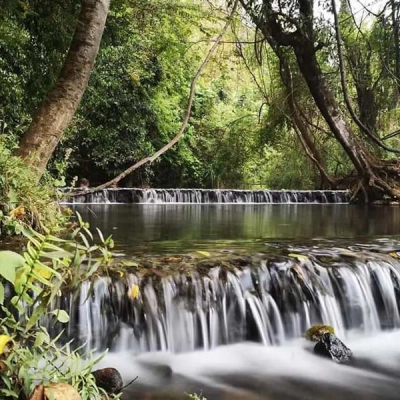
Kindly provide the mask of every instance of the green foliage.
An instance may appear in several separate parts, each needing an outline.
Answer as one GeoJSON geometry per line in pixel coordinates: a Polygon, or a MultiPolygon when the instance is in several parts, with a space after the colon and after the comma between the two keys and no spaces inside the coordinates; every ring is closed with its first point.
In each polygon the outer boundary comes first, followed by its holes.
{"type": "Polygon", "coordinates": [[[3,0],[0,18],[0,124],[7,124],[10,130],[20,137],[29,126],[31,114],[46,95],[57,77],[74,31],[79,4],[78,0],[25,0],[21,1],[3,0]],[[55,35],[55,27],[57,27],[57,32],[55,35]]]}
{"type": "Polygon", "coordinates": [[[58,300],[63,290],[69,287],[74,287],[84,280],[89,279],[102,268],[106,268],[112,258],[109,249],[114,245],[111,238],[104,239],[100,231],[100,245],[92,245],[92,235],[79,216],[79,224],[72,234],[70,239],[61,239],[49,234],[43,235],[33,231],[23,231],[29,240],[23,257],[10,251],[0,252],[1,267],[0,272],[0,334],[9,336],[13,343],[12,349],[2,360],[3,365],[0,377],[0,398],[17,399],[24,393],[28,397],[38,383],[67,382],[74,386],[80,393],[83,400],[98,399],[102,396],[106,396],[105,392],[97,387],[91,372],[92,367],[98,361],[91,358],[83,360],[78,349],[72,351],[70,343],[60,345],[60,335],[52,339],[40,322],[48,318],[56,324],[65,324],[70,320],[66,310],[49,310],[49,306],[58,300]],[[6,281],[14,294],[12,298],[4,298],[6,281]]]}
{"type": "MultiPolygon", "coordinates": [[[[177,133],[185,110],[191,80],[226,18],[226,10],[219,1],[185,0],[113,0],[95,67],[87,89],[73,123],[56,152],[49,168],[55,186],[63,186],[76,176],[89,178],[91,184],[102,183],[166,144],[177,133]]],[[[197,86],[192,116],[184,137],[158,160],[136,171],[122,185],[172,187],[319,188],[320,176],[315,166],[307,156],[294,131],[286,88],[281,83],[279,62],[271,50],[261,40],[255,44],[257,58],[252,43],[255,31],[238,17],[197,86]],[[238,37],[244,43],[240,46],[234,44],[238,37]]],[[[74,30],[80,1],[76,0],[4,0],[0,17],[0,133],[13,132],[16,143],[29,126],[30,116],[52,86],[60,70],[74,30]]],[[[350,97],[358,114],[364,106],[363,121],[368,122],[376,111],[376,133],[382,136],[398,128],[399,115],[395,68],[395,46],[391,19],[388,11],[357,26],[342,1],[341,24],[350,97]],[[373,87],[376,109],[369,113],[363,102],[373,87]]],[[[349,174],[351,167],[348,158],[332,136],[315,104],[290,52],[284,49],[290,64],[296,101],[313,140],[325,163],[328,174],[335,179],[349,174]]],[[[345,107],[336,65],[336,46],[330,24],[323,13],[315,22],[316,43],[323,44],[317,55],[325,80],[345,113],[345,107]]],[[[11,233],[21,231],[6,209],[1,230],[11,233]]],[[[398,136],[385,142],[392,146],[398,146],[398,136]]]]}
{"type": "Polygon", "coordinates": [[[6,136],[0,134],[0,235],[5,234],[10,235],[21,234],[24,227],[31,227],[39,231],[43,231],[47,226],[54,230],[64,222],[66,217],[62,215],[60,208],[55,199],[55,192],[51,185],[52,180],[45,177],[40,184],[36,184],[37,178],[35,172],[28,168],[20,158],[12,155],[13,146],[8,143],[6,136]]]}

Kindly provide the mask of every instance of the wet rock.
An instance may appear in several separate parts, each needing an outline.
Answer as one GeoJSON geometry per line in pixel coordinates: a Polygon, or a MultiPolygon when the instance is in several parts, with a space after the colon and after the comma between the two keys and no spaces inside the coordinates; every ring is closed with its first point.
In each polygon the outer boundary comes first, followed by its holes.
{"type": "Polygon", "coordinates": [[[97,387],[104,389],[108,394],[117,394],[121,392],[123,387],[123,381],[121,376],[119,372],[114,368],[102,368],[104,369],[97,370],[92,373],[95,379],[97,387]]]}
{"type": "Polygon", "coordinates": [[[314,353],[325,357],[329,357],[333,360],[338,363],[345,363],[349,361],[352,356],[352,351],[338,338],[334,334],[330,333],[325,333],[314,347],[314,353]]]}
{"type": "Polygon", "coordinates": [[[333,326],[327,325],[318,324],[313,326],[306,331],[306,339],[312,341],[319,341],[325,333],[335,334],[333,326]]]}

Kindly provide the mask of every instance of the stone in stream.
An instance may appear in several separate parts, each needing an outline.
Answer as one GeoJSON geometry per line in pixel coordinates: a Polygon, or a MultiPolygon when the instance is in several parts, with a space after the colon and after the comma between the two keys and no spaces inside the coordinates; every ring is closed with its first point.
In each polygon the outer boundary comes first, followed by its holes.
{"type": "Polygon", "coordinates": [[[345,363],[349,361],[352,356],[352,351],[338,338],[334,334],[330,333],[324,333],[315,346],[314,351],[315,354],[323,356],[332,358],[335,362],[340,363],[345,363]]]}
{"type": "Polygon", "coordinates": [[[104,389],[108,394],[117,394],[121,392],[123,387],[123,380],[118,370],[114,368],[104,368],[92,372],[96,382],[96,385],[100,388],[104,389]]]}

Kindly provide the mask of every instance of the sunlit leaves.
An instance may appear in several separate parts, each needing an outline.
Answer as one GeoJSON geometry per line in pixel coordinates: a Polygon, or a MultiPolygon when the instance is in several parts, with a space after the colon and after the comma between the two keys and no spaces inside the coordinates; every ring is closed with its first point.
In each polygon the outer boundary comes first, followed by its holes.
{"type": "Polygon", "coordinates": [[[17,253],[10,251],[0,251],[0,276],[7,280],[13,284],[15,280],[16,274],[16,270],[24,265],[25,260],[22,256],[17,253]]]}

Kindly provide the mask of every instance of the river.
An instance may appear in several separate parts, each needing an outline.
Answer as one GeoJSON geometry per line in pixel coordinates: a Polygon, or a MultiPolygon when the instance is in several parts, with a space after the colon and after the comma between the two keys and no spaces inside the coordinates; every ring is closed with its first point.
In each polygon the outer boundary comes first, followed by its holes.
{"type": "Polygon", "coordinates": [[[98,281],[90,301],[70,306],[81,314],[74,332],[92,348],[110,347],[111,351],[101,363],[105,366],[114,366],[120,370],[126,382],[139,378],[125,390],[124,399],[188,399],[187,393],[201,394],[209,400],[241,399],[246,400],[396,400],[400,389],[400,263],[397,255],[400,251],[400,208],[395,206],[362,207],[339,204],[91,204],[77,204],[72,207],[94,226],[113,236],[117,244],[116,255],[130,260],[144,254],[170,261],[172,255],[210,253],[201,262],[220,257],[246,257],[246,264],[222,276],[221,267],[212,267],[206,276],[199,274],[187,278],[185,272],[173,272],[172,276],[140,276],[134,273],[119,281],[103,279],[98,281]],[[353,351],[354,357],[350,365],[341,365],[313,355],[311,344],[301,337],[308,326],[318,322],[333,324],[339,336],[353,351]],[[128,299],[126,295],[132,284],[137,284],[141,291],[138,299],[128,299]]]}

